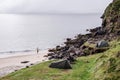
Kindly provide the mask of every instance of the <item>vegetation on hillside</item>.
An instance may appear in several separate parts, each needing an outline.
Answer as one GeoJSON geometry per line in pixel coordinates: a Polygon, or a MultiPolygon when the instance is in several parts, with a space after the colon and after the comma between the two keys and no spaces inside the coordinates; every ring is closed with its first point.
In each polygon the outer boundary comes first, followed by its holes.
{"type": "Polygon", "coordinates": [[[108,7],[107,7],[105,11],[104,16],[109,17],[112,15],[116,14],[120,14],[120,0],[114,0],[112,4],[111,2],[108,7]]]}
{"type": "Polygon", "coordinates": [[[102,26],[106,28],[107,28],[108,31],[112,32],[116,32],[120,31],[120,0],[113,0],[113,2],[109,4],[109,5],[106,9],[102,17],[103,19],[103,24],[102,22],[103,25],[102,26]]]}
{"type": "Polygon", "coordinates": [[[82,57],[78,58],[76,63],[73,66],[72,64],[73,69],[69,70],[59,69],[53,69],[48,67],[51,61],[50,61],[33,66],[29,68],[23,69],[19,71],[14,72],[2,78],[0,78],[0,80],[119,80],[120,78],[120,47],[120,41],[113,41],[111,42],[110,43],[110,49],[104,52],[105,53],[94,54],[96,55],[91,55],[86,57],[82,57]]]}

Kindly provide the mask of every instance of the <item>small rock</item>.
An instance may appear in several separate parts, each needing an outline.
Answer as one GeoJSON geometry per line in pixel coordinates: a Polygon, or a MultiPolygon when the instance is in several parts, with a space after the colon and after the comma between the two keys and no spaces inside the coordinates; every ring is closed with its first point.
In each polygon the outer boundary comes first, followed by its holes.
{"type": "Polygon", "coordinates": [[[29,61],[23,61],[20,63],[29,63],[29,61]]]}
{"type": "Polygon", "coordinates": [[[26,66],[26,68],[29,68],[29,66],[26,66]]]}
{"type": "Polygon", "coordinates": [[[30,65],[34,65],[32,62],[30,65]]]}

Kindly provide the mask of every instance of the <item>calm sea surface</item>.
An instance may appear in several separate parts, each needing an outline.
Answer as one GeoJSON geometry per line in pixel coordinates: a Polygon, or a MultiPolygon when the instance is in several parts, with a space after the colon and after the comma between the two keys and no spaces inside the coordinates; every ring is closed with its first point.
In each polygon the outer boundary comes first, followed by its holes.
{"type": "Polygon", "coordinates": [[[61,43],[65,41],[65,38],[69,37],[73,37],[78,34],[81,33],[86,33],[86,29],[94,28],[95,27],[100,26],[101,22],[100,16],[102,15],[100,14],[89,14],[65,15],[27,15],[9,14],[0,14],[0,52],[11,51],[31,50],[33,50],[37,48],[38,47],[41,49],[45,49],[56,46],[56,45],[63,44],[61,43]]]}

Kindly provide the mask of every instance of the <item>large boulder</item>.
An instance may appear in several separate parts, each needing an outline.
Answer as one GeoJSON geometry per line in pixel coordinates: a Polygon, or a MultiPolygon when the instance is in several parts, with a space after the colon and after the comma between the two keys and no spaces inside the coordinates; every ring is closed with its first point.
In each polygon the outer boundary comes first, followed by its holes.
{"type": "Polygon", "coordinates": [[[62,60],[60,61],[51,63],[49,66],[51,68],[66,69],[72,69],[70,62],[67,60],[62,60]]]}
{"type": "Polygon", "coordinates": [[[96,46],[98,48],[108,47],[109,45],[107,41],[101,40],[103,41],[99,41],[96,46]]]}

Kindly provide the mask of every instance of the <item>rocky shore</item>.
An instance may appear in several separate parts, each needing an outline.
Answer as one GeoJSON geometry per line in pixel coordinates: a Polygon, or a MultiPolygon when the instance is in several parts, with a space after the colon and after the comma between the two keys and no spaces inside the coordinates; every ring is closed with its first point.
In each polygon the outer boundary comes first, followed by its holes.
{"type": "Polygon", "coordinates": [[[56,48],[50,49],[49,48],[49,52],[48,55],[45,56],[50,58],[48,59],[67,59],[71,62],[76,60],[74,59],[81,56],[86,56],[94,54],[103,52],[107,50],[108,48],[109,50],[109,41],[117,37],[112,38],[114,37],[112,36],[117,36],[117,34],[115,34],[113,35],[112,33],[108,34],[108,33],[103,27],[99,27],[97,28],[88,30],[91,32],[89,34],[85,34],[85,35],[80,34],[76,36],[75,37],[74,39],[68,38],[67,38],[65,43],[64,41],[64,46],[56,46],[56,48]]]}
{"type": "Polygon", "coordinates": [[[120,35],[120,1],[118,0],[113,0],[113,1],[106,9],[104,13],[101,17],[102,21],[102,25],[99,27],[92,29],[87,30],[89,29],[86,30],[90,32],[87,34],[80,34],[74,37],[74,39],[69,38],[68,37],[64,43],[64,46],[59,45],[52,49],[49,49],[49,53],[46,55],[44,55],[50,59],[50,60],[53,59],[66,59],[70,61],[70,62],[74,62],[76,58],[82,56],[86,56],[94,54],[96,54],[106,51],[108,48],[109,50],[109,42],[115,39],[119,39],[120,35]]]}

